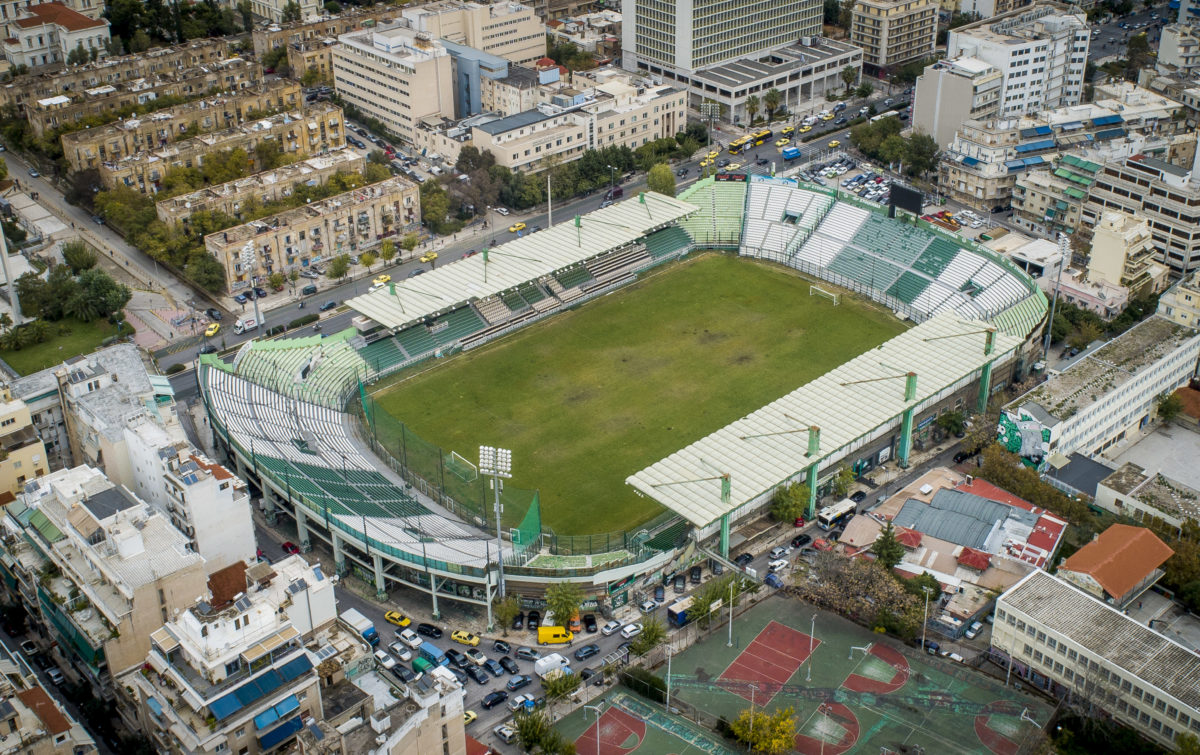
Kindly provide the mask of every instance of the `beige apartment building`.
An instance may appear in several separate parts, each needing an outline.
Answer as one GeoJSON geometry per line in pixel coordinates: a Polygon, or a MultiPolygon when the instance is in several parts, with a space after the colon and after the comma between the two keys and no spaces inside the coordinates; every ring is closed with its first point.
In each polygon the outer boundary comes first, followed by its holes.
{"type": "Polygon", "coordinates": [[[933,54],[937,34],[938,0],[857,0],[851,13],[850,42],[863,49],[863,65],[877,70],[929,57],[933,54]]]}
{"type": "Polygon", "coordinates": [[[253,158],[255,146],[268,141],[277,141],[285,154],[297,160],[343,148],[345,144],[344,121],[340,107],[327,103],[319,103],[293,111],[274,115],[227,129],[172,143],[159,148],[140,152],[112,161],[99,162],[101,184],[107,188],[123,185],[145,193],[156,193],[167,171],[176,167],[195,167],[201,165],[207,156],[235,149],[243,149],[253,158]]]}
{"type": "MultiPolygon", "coordinates": [[[[323,14],[323,4],[318,0],[250,0],[251,9],[254,15],[268,21],[273,24],[278,24],[283,22],[284,11],[289,2],[293,2],[299,7],[299,19],[306,19],[323,14]]],[[[229,0],[224,3],[232,7],[236,7],[237,3],[229,0]]]]}
{"type": "MultiPolygon", "coordinates": [[[[260,58],[270,50],[285,46],[300,45],[314,40],[335,39],[341,35],[399,18],[400,8],[381,5],[370,7],[347,6],[340,14],[309,20],[255,27],[251,35],[255,56],[260,58]]],[[[303,72],[294,70],[296,76],[303,72]]]]}
{"type": "Polygon", "coordinates": [[[405,233],[420,224],[420,199],[417,185],[402,176],[394,178],[205,236],[205,248],[225,268],[227,292],[234,293],[254,284],[256,279],[273,273],[305,268],[340,254],[356,254],[376,246],[385,238],[405,233]]]}
{"type": "Polygon", "coordinates": [[[1056,238],[1058,233],[1073,234],[1080,230],[1082,208],[1087,199],[1088,191],[1102,167],[1099,163],[1093,162],[1072,154],[1063,154],[1054,159],[1049,170],[1035,170],[1017,175],[1012,192],[1013,223],[1044,238],[1056,238]]]}
{"type": "MultiPolygon", "coordinates": [[[[1157,314],[1174,322],[1184,325],[1200,329],[1200,272],[1193,272],[1178,281],[1160,296],[1157,314]]],[[[1200,519],[1200,515],[1195,518],[1200,519]]]]}
{"type": "Polygon", "coordinates": [[[954,60],[943,60],[927,67],[916,80],[912,122],[914,129],[930,136],[943,148],[953,142],[957,131],[966,120],[988,120],[998,114],[1003,74],[991,65],[974,58],[965,57],[954,60]]]}
{"type": "Polygon", "coordinates": [[[14,398],[10,386],[0,383],[0,500],[11,499],[23,490],[27,481],[45,476],[49,467],[45,447],[34,426],[30,410],[23,400],[14,398]]]}
{"type": "Polygon", "coordinates": [[[241,89],[229,94],[196,100],[170,108],[131,118],[105,126],[71,132],[61,137],[65,160],[73,171],[97,168],[101,162],[114,162],[143,151],[158,148],[208,132],[229,128],[272,113],[298,108],[303,98],[299,82],[288,79],[275,79],[257,87],[241,89]]]}
{"type": "Polygon", "coordinates": [[[0,86],[0,107],[15,105],[23,113],[37,100],[60,95],[70,95],[106,85],[116,85],[141,79],[157,74],[188,69],[225,60],[229,56],[227,39],[222,38],[192,40],[186,44],[154,49],[144,53],[107,59],[50,73],[27,74],[0,86]]]}
{"type": "Polygon", "coordinates": [[[546,29],[532,7],[511,1],[487,4],[457,0],[439,0],[433,3],[405,9],[402,15],[414,31],[429,33],[434,37],[470,47],[521,65],[529,65],[546,55],[546,29]]]}
{"type": "Polygon", "coordinates": [[[1102,281],[1128,288],[1131,296],[1161,292],[1166,287],[1168,272],[1166,266],[1156,261],[1158,253],[1147,219],[1122,212],[1106,211],[1101,215],[1100,222],[1092,229],[1090,253],[1087,266],[1088,280],[1102,281]]]}
{"type": "Polygon", "coordinates": [[[55,129],[81,125],[88,118],[90,126],[98,122],[115,120],[122,109],[148,105],[160,98],[167,97],[191,99],[207,96],[215,92],[234,92],[259,85],[262,80],[262,68],[255,62],[235,57],[187,69],[163,71],[140,78],[37,99],[25,112],[33,133],[41,139],[55,129]]]}
{"type": "Polygon", "coordinates": [[[315,69],[318,73],[322,82],[328,84],[332,84],[334,80],[333,73],[333,48],[337,43],[336,38],[320,38],[288,45],[287,50],[288,65],[293,77],[298,79],[311,69],[315,69]]]}
{"type": "Polygon", "coordinates": [[[425,118],[455,114],[454,79],[450,55],[446,48],[428,32],[417,32],[405,27],[394,26],[342,35],[333,50],[335,88],[339,96],[365,114],[381,122],[387,130],[409,143],[414,143],[418,124],[425,118]]]}
{"type": "Polygon", "coordinates": [[[300,184],[321,185],[337,173],[361,173],[367,160],[351,149],[342,149],[277,168],[156,202],[156,211],[159,219],[171,226],[188,223],[191,216],[198,212],[220,213],[239,219],[248,203],[258,206],[289,197],[300,184]]]}

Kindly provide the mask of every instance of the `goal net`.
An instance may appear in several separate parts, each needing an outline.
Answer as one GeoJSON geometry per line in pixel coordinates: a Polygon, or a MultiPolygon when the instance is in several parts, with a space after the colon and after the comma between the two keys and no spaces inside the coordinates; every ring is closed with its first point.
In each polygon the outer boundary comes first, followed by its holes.
{"type": "Polygon", "coordinates": [[[810,296],[815,295],[819,295],[831,300],[835,306],[839,304],[839,295],[836,293],[828,291],[816,285],[810,285],[810,296]]]}
{"type": "Polygon", "coordinates": [[[478,478],[478,474],[477,467],[469,461],[457,453],[452,451],[445,458],[445,468],[457,477],[465,482],[471,482],[478,478]]]}

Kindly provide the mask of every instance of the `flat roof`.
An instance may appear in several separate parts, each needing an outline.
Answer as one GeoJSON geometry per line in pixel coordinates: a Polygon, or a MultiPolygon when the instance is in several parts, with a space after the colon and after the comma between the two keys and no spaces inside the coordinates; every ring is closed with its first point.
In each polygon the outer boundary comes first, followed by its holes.
{"type": "Polygon", "coordinates": [[[1192,708],[1200,708],[1200,687],[1195,681],[1200,675],[1200,656],[1188,649],[1064,581],[1038,569],[1001,596],[1000,603],[1022,613],[1040,624],[1071,639],[1089,650],[1097,662],[1102,660],[1124,671],[1123,676],[1135,676],[1165,692],[1192,708]]]}
{"type": "Polygon", "coordinates": [[[846,43],[818,37],[813,45],[804,45],[798,42],[779,49],[763,53],[759,55],[729,62],[694,72],[691,78],[722,86],[735,87],[744,86],[768,78],[774,77],[839,56],[851,53],[858,48],[846,43]]]}
{"type": "Polygon", "coordinates": [[[698,209],[695,205],[652,192],[644,192],[639,195],[541,231],[523,236],[476,255],[437,268],[422,275],[399,281],[346,301],[350,307],[388,328],[399,328],[457,308],[475,300],[497,295],[556,272],[582,263],[596,256],[632,243],[649,232],[674,222],[698,209]]]}
{"type": "Polygon", "coordinates": [[[493,136],[535,124],[553,117],[535,109],[518,113],[492,121],[473,126],[493,136]]]}
{"type": "Polygon", "coordinates": [[[894,421],[908,408],[933,402],[941,391],[973,374],[989,361],[1000,362],[1021,345],[1023,339],[996,330],[993,354],[984,354],[987,323],[965,319],[954,313],[942,313],[849,361],[762,408],[625,479],[628,485],[702,528],[773,489],[812,463],[827,459],[841,448],[867,442],[872,432],[894,421]],[[820,427],[820,448],[815,456],[807,456],[809,426],[820,427]],[[918,376],[915,400],[905,401],[905,374],[911,371],[918,376]],[[720,481],[712,478],[726,474],[730,476],[729,502],[722,502],[720,481]]]}

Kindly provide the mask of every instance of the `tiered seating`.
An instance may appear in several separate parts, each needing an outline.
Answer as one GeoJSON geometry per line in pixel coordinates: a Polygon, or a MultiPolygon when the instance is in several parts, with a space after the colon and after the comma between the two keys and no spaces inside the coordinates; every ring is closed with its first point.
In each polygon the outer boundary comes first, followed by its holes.
{"type": "Polygon", "coordinates": [[[405,355],[393,338],[387,337],[375,341],[365,346],[359,350],[359,356],[375,371],[382,371],[405,360],[405,355]]]}
{"type": "Polygon", "coordinates": [[[912,267],[924,273],[931,278],[938,278],[954,258],[960,251],[960,247],[952,242],[939,236],[935,236],[932,242],[927,246],[922,254],[912,263],[912,267]]]}
{"type": "Polygon", "coordinates": [[[931,283],[929,279],[909,270],[904,272],[891,287],[887,289],[886,294],[907,304],[913,304],[931,283]]]}
{"type": "Polygon", "coordinates": [[[955,291],[960,290],[984,267],[985,260],[978,255],[960,249],[957,254],[949,260],[947,265],[936,279],[955,291]]]}
{"type": "Polygon", "coordinates": [[[837,203],[817,227],[815,232],[803,245],[797,253],[797,258],[819,266],[827,266],[857,232],[870,216],[869,211],[844,203],[837,203]]]}
{"type": "Polygon", "coordinates": [[[827,267],[832,271],[878,290],[885,290],[900,277],[902,270],[898,267],[876,256],[851,248],[847,248],[837,255],[827,267]]]}
{"type": "Polygon", "coordinates": [[[315,336],[293,339],[256,341],[248,342],[239,353],[234,365],[235,373],[283,395],[304,398],[323,405],[333,405],[351,384],[370,375],[373,368],[347,341],[356,334],[351,328],[325,338],[315,336]]]}
{"type": "Polygon", "coordinates": [[[716,182],[710,179],[704,179],[679,196],[683,200],[699,206],[700,210],[680,223],[698,245],[736,245],[740,242],[746,198],[746,184],[742,182],[716,182]]]}
{"type": "Polygon", "coordinates": [[[643,241],[649,254],[656,259],[674,255],[686,250],[691,244],[691,240],[683,229],[676,226],[672,226],[656,232],[644,238],[643,241]]]}
{"type": "Polygon", "coordinates": [[[930,243],[930,234],[895,221],[873,215],[862,226],[852,240],[855,245],[905,266],[912,264],[930,243]]]}
{"type": "Polygon", "coordinates": [[[486,323],[475,311],[472,307],[468,306],[457,309],[446,315],[439,317],[436,324],[446,323],[446,327],[437,330],[431,333],[432,338],[441,345],[450,345],[471,334],[485,327],[486,323]]]}
{"type": "Polygon", "coordinates": [[[547,298],[546,293],[535,283],[531,283],[524,284],[519,290],[520,295],[529,305],[534,305],[538,302],[547,298]]]}
{"type": "Polygon", "coordinates": [[[475,305],[480,314],[490,323],[493,324],[505,321],[511,318],[512,311],[501,298],[490,297],[484,300],[475,302],[475,305]]]}
{"type": "Polygon", "coordinates": [[[628,274],[647,262],[650,258],[644,247],[637,245],[616,253],[610,254],[588,262],[586,266],[594,278],[601,283],[606,283],[628,274]]]}
{"type": "Polygon", "coordinates": [[[430,334],[428,329],[425,325],[417,323],[397,333],[396,339],[410,357],[415,357],[430,353],[436,350],[438,344],[430,334]]]}
{"type": "Polygon", "coordinates": [[[526,302],[518,291],[511,291],[501,295],[500,298],[504,305],[512,312],[518,312],[528,307],[528,302],[526,302]]]}
{"type": "Polygon", "coordinates": [[[565,289],[577,287],[591,279],[592,275],[585,266],[581,266],[564,272],[555,273],[553,277],[565,289]]]}

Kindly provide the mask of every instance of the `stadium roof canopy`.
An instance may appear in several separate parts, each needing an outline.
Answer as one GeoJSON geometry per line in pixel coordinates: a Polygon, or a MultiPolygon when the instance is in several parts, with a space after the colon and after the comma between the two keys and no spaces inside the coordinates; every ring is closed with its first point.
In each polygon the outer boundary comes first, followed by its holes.
{"type": "Polygon", "coordinates": [[[1019,347],[1023,339],[996,331],[993,354],[985,355],[986,322],[964,319],[955,313],[943,313],[897,336],[760,409],[627,478],[626,483],[702,528],[777,487],[815,462],[826,460],[840,449],[861,447],[871,441],[873,432],[890,425],[910,406],[924,407],[967,385],[988,360],[1003,361],[1019,347]],[[808,427],[820,427],[820,444],[817,453],[808,457],[808,427]],[[906,373],[917,374],[916,398],[905,402],[906,373]],[[720,475],[730,475],[730,499],[722,502],[720,475]]]}
{"type": "Polygon", "coordinates": [[[626,245],[697,210],[696,206],[661,194],[645,192],[635,197],[539,232],[530,234],[490,249],[486,263],[482,254],[456,261],[422,275],[407,279],[348,300],[350,307],[388,328],[398,328],[450,311],[470,301],[499,294],[558,271],[574,266],[603,253],[626,245]]]}

